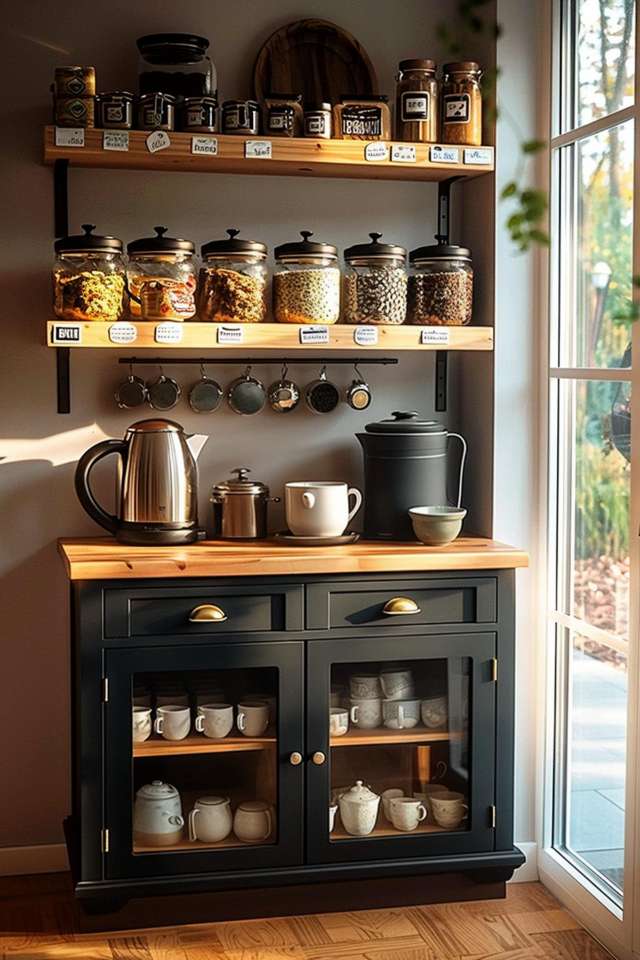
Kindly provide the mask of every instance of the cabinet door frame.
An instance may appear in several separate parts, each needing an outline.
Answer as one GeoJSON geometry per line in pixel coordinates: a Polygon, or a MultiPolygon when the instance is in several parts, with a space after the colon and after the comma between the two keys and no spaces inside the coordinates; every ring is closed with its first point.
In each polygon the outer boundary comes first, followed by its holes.
{"type": "MultiPolygon", "coordinates": [[[[180,874],[212,874],[238,870],[301,865],[303,861],[304,786],[303,765],[293,766],[288,759],[294,751],[304,751],[304,643],[291,641],[243,642],[236,639],[208,646],[204,644],[105,649],[105,672],[109,688],[109,700],[105,707],[104,751],[105,789],[105,825],[109,830],[109,851],[105,856],[105,874],[108,879],[159,877],[180,874]],[[255,668],[277,667],[279,672],[277,765],[278,774],[277,843],[262,845],[242,844],[220,849],[164,852],[134,854],[132,844],[133,796],[133,767],[131,729],[131,678],[135,673],[150,672],[255,668]]],[[[213,783],[209,792],[216,791],[213,783]]]]}
{"type": "Polygon", "coordinates": [[[491,630],[482,633],[434,635],[355,637],[344,640],[323,640],[308,644],[307,665],[307,743],[310,759],[316,750],[324,753],[328,761],[321,765],[307,762],[307,862],[311,864],[418,858],[494,851],[496,835],[490,810],[496,803],[496,684],[492,677],[492,659],[496,657],[498,635],[491,630]],[[328,728],[331,665],[335,663],[432,659],[445,659],[449,657],[468,657],[472,662],[470,736],[470,829],[464,831],[352,839],[331,842],[328,830],[328,811],[331,783],[331,753],[328,728]]]}

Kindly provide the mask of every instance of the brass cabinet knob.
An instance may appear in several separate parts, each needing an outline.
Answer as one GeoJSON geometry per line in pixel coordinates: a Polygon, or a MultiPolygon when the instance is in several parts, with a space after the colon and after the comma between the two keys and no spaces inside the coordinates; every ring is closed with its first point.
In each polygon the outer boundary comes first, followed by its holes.
{"type": "Polygon", "coordinates": [[[381,612],[386,615],[411,615],[420,613],[421,611],[418,605],[413,599],[405,597],[394,597],[386,602],[381,612]]]}
{"type": "Polygon", "coordinates": [[[301,764],[303,760],[303,755],[299,752],[295,751],[290,754],[289,761],[291,765],[296,766],[301,764]]]}
{"type": "Polygon", "coordinates": [[[189,615],[189,622],[195,623],[208,622],[213,623],[226,621],[228,619],[226,614],[219,606],[212,604],[203,604],[194,608],[189,615]]]}
{"type": "Polygon", "coordinates": [[[316,765],[323,765],[326,760],[326,755],[321,751],[316,751],[312,756],[312,762],[316,765]]]}

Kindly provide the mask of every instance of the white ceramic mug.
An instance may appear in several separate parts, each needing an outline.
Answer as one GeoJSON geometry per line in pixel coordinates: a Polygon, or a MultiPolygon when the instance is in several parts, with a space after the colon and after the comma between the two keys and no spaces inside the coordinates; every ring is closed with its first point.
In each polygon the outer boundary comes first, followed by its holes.
{"type": "Polygon", "coordinates": [[[151,717],[152,713],[150,707],[134,705],[132,711],[132,736],[133,742],[142,742],[146,740],[150,737],[152,730],[152,721],[151,717]]]}
{"type": "Polygon", "coordinates": [[[216,843],[226,838],[231,831],[233,820],[231,812],[230,801],[228,797],[210,796],[199,798],[196,802],[188,817],[188,826],[189,838],[192,842],[199,841],[211,843],[216,843]]]}
{"type": "Polygon", "coordinates": [[[405,832],[409,832],[417,829],[419,823],[426,819],[427,815],[427,810],[425,806],[419,799],[404,796],[392,799],[389,806],[391,821],[394,827],[398,830],[405,832]]]}
{"type": "Polygon", "coordinates": [[[380,674],[380,680],[385,699],[393,700],[408,699],[414,697],[414,685],[412,672],[409,670],[390,670],[384,671],[380,674]]]}
{"type": "Polygon", "coordinates": [[[349,714],[346,708],[340,707],[330,707],[329,729],[331,736],[342,736],[348,732],[349,724],[349,714]]]}
{"type": "Polygon", "coordinates": [[[468,814],[468,806],[465,802],[464,794],[449,791],[431,794],[430,804],[433,817],[437,825],[449,830],[457,829],[468,814]]]}
{"type": "Polygon", "coordinates": [[[421,791],[414,792],[414,797],[421,800],[425,805],[430,813],[433,814],[432,805],[431,801],[433,796],[440,794],[445,794],[449,792],[448,788],[444,785],[440,783],[421,783],[421,791]]]}
{"type": "Polygon", "coordinates": [[[382,722],[382,700],[378,698],[376,699],[359,699],[351,698],[349,714],[350,720],[355,726],[361,729],[374,729],[381,726],[382,722]]]}
{"type": "Polygon", "coordinates": [[[378,674],[359,674],[350,676],[350,694],[353,699],[374,699],[382,696],[380,678],[378,674]]]}
{"type": "Polygon", "coordinates": [[[425,726],[430,729],[439,729],[445,727],[448,717],[448,700],[446,696],[438,696],[422,700],[421,710],[422,720],[425,726]]]}
{"type": "Polygon", "coordinates": [[[191,712],[189,708],[176,704],[168,704],[158,707],[154,727],[155,732],[161,735],[164,739],[171,740],[180,740],[186,738],[189,734],[191,726],[191,712]]]}
{"type": "Polygon", "coordinates": [[[285,485],[285,512],[288,529],[294,536],[315,537],[334,537],[342,535],[350,522],[362,505],[362,493],[356,488],[349,488],[345,482],[290,482],[285,485]],[[355,502],[353,509],[349,510],[349,496],[354,496],[355,502]]]}
{"type": "Polygon", "coordinates": [[[409,729],[416,726],[420,719],[421,701],[416,699],[411,699],[407,700],[382,700],[384,726],[390,729],[400,730],[403,729],[409,729]]]}
{"type": "Polygon", "coordinates": [[[271,809],[265,801],[249,801],[239,804],[233,820],[233,829],[237,838],[243,842],[252,843],[263,842],[270,838],[273,826],[273,819],[271,809]]]}
{"type": "Polygon", "coordinates": [[[404,796],[404,790],[397,788],[391,788],[384,791],[381,795],[383,809],[383,813],[387,821],[391,822],[390,803],[394,799],[404,796]]]}
{"type": "Polygon", "coordinates": [[[237,726],[241,733],[247,737],[258,737],[265,733],[268,726],[270,713],[269,704],[264,701],[248,701],[238,704],[237,721],[236,719],[237,726]]]}
{"type": "Polygon", "coordinates": [[[202,733],[209,738],[217,739],[226,737],[233,728],[234,714],[232,705],[224,703],[209,703],[198,706],[198,712],[195,719],[195,728],[197,732],[202,733]]]}

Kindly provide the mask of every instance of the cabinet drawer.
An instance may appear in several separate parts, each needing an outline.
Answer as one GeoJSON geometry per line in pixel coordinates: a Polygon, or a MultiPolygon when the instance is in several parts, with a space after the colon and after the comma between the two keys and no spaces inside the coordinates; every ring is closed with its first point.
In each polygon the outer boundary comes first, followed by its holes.
{"type": "Polygon", "coordinates": [[[476,579],[392,580],[352,583],[342,582],[308,585],[307,590],[307,629],[338,629],[359,627],[392,629],[404,626],[495,622],[497,613],[497,586],[495,578],[484,577],[476,579]],[[403,599],[413,601],[408,604],[392,602],[403,599]]]}
{"type": "Polygon", "coordinates": [[[303,587],[298,585],[272,585],[261,583],[240,586],[212,585],[193,587],[105,590],[105,637],[133,637],[173,635],[207,635],[214,636],[231,633],[257,633],[301,629],[303,624],[303,587]],[[199,607],[205,607],[204,615],[210,614],[212,606],[217,608],[217,619],[193,619],[194,611],[199,607]]]}

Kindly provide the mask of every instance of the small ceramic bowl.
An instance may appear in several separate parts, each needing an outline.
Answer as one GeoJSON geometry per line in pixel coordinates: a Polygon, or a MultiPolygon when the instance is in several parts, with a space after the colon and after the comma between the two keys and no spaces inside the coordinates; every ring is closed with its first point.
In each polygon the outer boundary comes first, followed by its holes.
{"type": "Polygon", "coordinates": [[[446,506],[421,506],[408,509],[415,534],[418,540],[427,545],[436,546],[446,545],[454,540],[460,533],[463,521],[467,513],[466,509],[446,506]]]}

